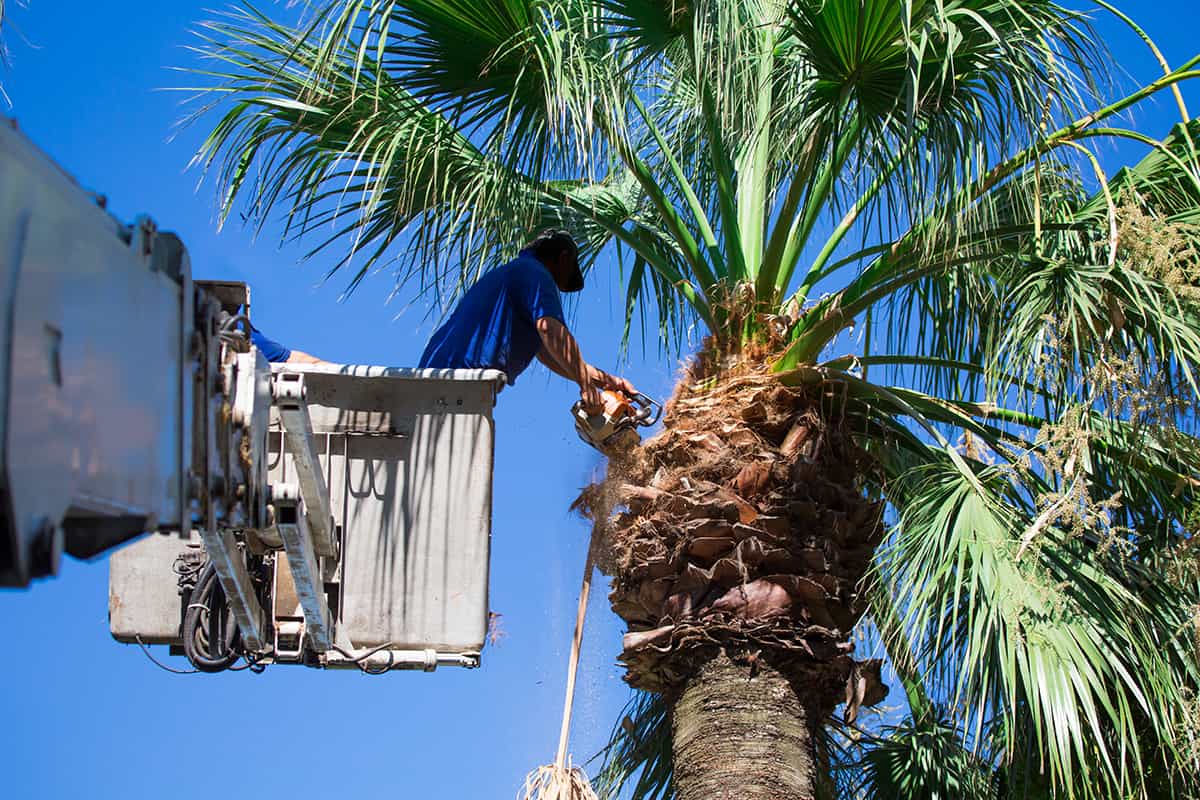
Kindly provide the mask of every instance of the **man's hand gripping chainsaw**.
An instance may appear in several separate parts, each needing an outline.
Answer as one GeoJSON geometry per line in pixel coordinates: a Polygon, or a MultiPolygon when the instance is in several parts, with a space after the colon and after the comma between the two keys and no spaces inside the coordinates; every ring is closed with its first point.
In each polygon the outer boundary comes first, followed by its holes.
{"type": "Polygon", "coordinates": [[[589,413],[581,401],[575,403],[571,410],[577,432],[582,440],[607,455],[628,450],[640,443],[638,428],[651,426],[657,423],[662,413],[662,405],[641,393],[630,395],[614,390],[605,390],[601,392],[602,407],[598,413],[589,413]]]}

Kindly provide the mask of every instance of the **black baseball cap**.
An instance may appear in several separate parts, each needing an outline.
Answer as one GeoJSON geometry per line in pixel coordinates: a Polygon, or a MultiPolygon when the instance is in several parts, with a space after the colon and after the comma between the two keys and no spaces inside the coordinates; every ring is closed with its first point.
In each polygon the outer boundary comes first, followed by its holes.
{"type": "Polygon", "coordinates": [[[555,259],[565,250],[571,253],[571,264],[570,271],[565,277],[565,285],[559,287],[563,292],[576,292],[584,289],[584,278],[579,264],[578,255],[579,249],[577,244],[569,232],[561,229],[548,229],[541,232],[528,247],[541,260],[548,261],[555,259]]]}

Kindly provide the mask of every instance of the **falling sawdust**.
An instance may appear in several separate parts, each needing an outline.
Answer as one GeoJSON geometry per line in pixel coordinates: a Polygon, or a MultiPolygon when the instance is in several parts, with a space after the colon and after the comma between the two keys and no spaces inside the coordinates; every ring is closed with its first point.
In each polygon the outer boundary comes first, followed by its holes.
{"type": "Polygon", "coordinates": [[[502,640],[506,638],[508,634],[504,629],[502,621],[503,614],[495,612],[489,611],[486,638],[489,645],[494,647],[499,645],[502,640]]]}

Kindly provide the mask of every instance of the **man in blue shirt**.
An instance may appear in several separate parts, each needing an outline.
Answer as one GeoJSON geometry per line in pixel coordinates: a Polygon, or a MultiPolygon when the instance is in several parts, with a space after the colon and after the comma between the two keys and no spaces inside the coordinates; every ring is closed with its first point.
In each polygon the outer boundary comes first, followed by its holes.
{"type": "Polygon", "coordinates": [[[539,235],[516,259],[482,276],[465,294],[448,320],[433,334],[420,360],[420,368],[461,369],[496,369],[505,373],[510,386],[536,357],[553,372],[577,383],[586,408],[595,409],[601,406],[600,390],[611,389],[633,394],[636,390],[630,383],[584,362],[576,340],[566,327],[559,292],[577,292],[585,285],[577,259],[578,247],[567,231],[549,230],[539,235]]]}

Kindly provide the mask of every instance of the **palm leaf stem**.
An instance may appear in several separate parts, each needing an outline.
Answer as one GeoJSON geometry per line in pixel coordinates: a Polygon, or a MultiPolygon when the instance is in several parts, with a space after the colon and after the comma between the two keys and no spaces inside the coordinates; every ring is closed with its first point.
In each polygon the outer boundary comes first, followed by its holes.
{"type": "MultiPolygon", "coordinates": [[[[840,381],[859,392],[880,397],[895,405],[897,409],[918,423],[937,443],[951,461],[967,480],[973,484],[978,482],[978,478],[954,448],[928,419],[909,403],[905,398],[905,392],[894,387],[890,388],[867,382],[847,372],[834,370],[823,369],[818,372],[833,381],[840,381]]],[[[786,381],[782,375],[781,380],[786,381]]]]}
{"type": "Polygon", "coordinates": [[[849,210],[827,240],[824,246],[812,263],[801,287],[793,297],[797,303],[803,303],[812,287],[823,273],[823,268],[854,225],[862,212],[884,187],[907,156],[909,147],[915,144],[915,140],[910,140],[899,155],[878,175],[871,185],[857,200],[853,208],[849,210]]]}
{"type": "Polygon", "coordinates": [[[973,201],[981,197],[1002,181],[1063,143],[1070,141],[1098,122],[1120,113],[1164,89],[1175,86],[1184,81],[1200,77],[1200,70],[1190,69],[1200,62],[1200,54],[1173,72],[1144,86],[1130,95],[1090,113],[1059,129],[995,167],[966,191],[966,197],[973,201]]]}
{"type": "MultiPolygon", "coordinates": [[[[718,278],[705,262],[701,249],[665,192],[656,180],[648,165],[637,155],[632,146],[625,137],[614,137],[613,131],[601,122],[601,127],[605,132],[618,155],[640,185],[673,236],[687,262],[700,282],[700,290],[706,297],[718,283],[718,278]]],[[[719,320],[719,309],[714,309],[718,314],[714,316],[719,320]]],[[[718,328],[714,333],[720,332],[718,328]]]]}
{"type": "Polygon", "coordinates": [[[874,274],[869,269],[835,295],[814,307],[803,316],[795,329],[796,340],[772,368],[778,371],[783,371],[814,360],[821,351],[840,331],[853,324],[857,317],[873,305],[926,276],[940,272],[954,266],[1006,255],[1001,251],[982,254],[973,254],[952,259],[945,263],[913,267],[906,272],[874,274]]]}
{"type": "Polygon", "coordinates": [[[765,231],[769,210],[767,198],[770,185],[772,112],[771,104],[773,91],[772,76],[774,61],[774,37],[768,25],[762,25],[754,34],[758,48],[753,67],[756,77],[753,102],[755,123],[752,133],[752,143],[744,149],[742,161],[737,165],[736,178],[737,182],[738,228],[743,253],[742,262],[745,268],[745,279],[754,283],[762,266],[765,231]]]}
{"type": "Polygon", "coordinates": [[[1051,396],[1046,390],[1034,384],[1023,381],[1014,376],[1001,373],[998,374],[981,364],[931,356],[884,355],[866,356],[846,356],[824,363],[820,366],[843,370],[856,365],[864,367],[873,366],[903,366],[926,367],[966,372],[981,375],[994,375],[1026,393],[1044,396],[1051,396]]]}
{"type": "MultiPolygon", "coordinates": [[[[916,257],[918,252],[903,249],[907,242],[902,238],[856,251],[829,265],[819,273],[806,278],[805,283],[789,298],[788,303],[800,303],[806,296],[805,292],[845,268],[861,262],[865,259],[874,258],[865,270],[878,270],[881,265],[877,257],[886,255],[895,260],[905,257],[916,257]]],[[[989,244],[1008,239],[1018,239],[1021,235],[1035,232],[1037,228],[1033,223],[1001,226],[980,231],[953,242],[955,251],[960,251],[973,245],[989,244]]],[[[1058,232],[1085,231],[1094,228],[1090,222],[1066,222],[1042,223],[1041,230],[1058,232]]]]}
{"type": "Polygon", "coordinates": [[[724,261],[716,236],[703,205],[658,126],[635,91],[630,91],[629,97],[666,160],[676,184],[682,193],[693,218],[700,230],[701,237],[714,265],[721,265],[724,261]]]}
{"type": "MultiPolygon", "coordinates": [[[[1200,77],[1200,71],[1187,71],[1194,63],[1200,63],[1199,55],[1181,69],[1100,110],[1079,119],[1019,153],[995,168],[977,184],[965,191],[968,196],[977,199],[997,184],[1037,158],[1059,146],[1079,147],[1072,139],[1097,122],[1122,111],[1165,87],[1192,77],[1200,77]]],[[[814,357],[833,334],[854,317],[845,314],[852,307],[861,309],[861,303],[846,304],[834,320],[826,315],[815,325],[807,326],[802,322],[796,329],[796,340],[776,365],[777,370],[786,370],[814,357]]],[[[817,307],[814,311],[831,307],[836,308],[863,286],[889,278],[889,259],[883,258],[835,296],[834,300],[817,307]]],[[[933,217],[929,217],[919,225],[912,228],[892,246],[894,252],[933,224],[933,217]]],[[[1110,208],[1110,226],[1115,223],[1112,208],[1112,200],[1110,194],[1107,198],[1110,208]]],[[[894,287],[899,288],[910,281],[905,281],[894,287]]],[[[813,311],[806,318],[813,319],[813,311]]]]}
{"type": "Polygon", "coordinates": [[[812,177],[804,198],[804,206],[800,216],[793,220],[780,220],[791,224],[783,226],[787,233],[772,282],[772,303],[784,291],[791,281],[804,249],[834,188],[837,178],[841,173],[859,139],[861,128],[856,114],[847,129],[835,139],[829,156],[812,177]]]}
{"type": "MultiPolygon", "coordinates": [[[[965,198],[977,199],[1022,168],[1059,145],[1064,145],[1099,121],[1123,111],[1166,87],[1191,78],[1200,77],[1200,71],[1186,71],[1193,65],[1200,62],[1199,55],[1175,72],[1152,83],[1116,102],[1083,117],[1051,134],[1041,141],[1027,148],[991,170],[985,177],[967,189],[954,206],[958,208],[965,198]]],[[[808,330],[798,329],[799,337],[778,364],[778,369],[787,369],[815,355],[814,346],[819,349],[825,342],[809,342],[808,330]]],[[[888,279],[888,259],[880,259],[875,270],[869,269],[854,283],[859,284],[888,279]]],[[[911,229],[890,247],[895,252],[922,233],[934,223],[934,217],[930,217],[911,229]]],[[[838,294],[839,299],[852,292],[853,284],[838,294]]],[[[827,321],[817,326],[832,327],[827,321]]]]}
{"type": "Polygon", "coordinates": [[[735,174],[735,167],[726,149],[723,136],[717,126],[715,102],[706,81],[700,88],[703,106],[709,153],[713,168],[719,209],[722,222],[722,230],[729,269],[732,274],[745,275],[746,271],[741,235],[738,226],[735,174]]]}
{"type": "MultiPolygon", "coordinates": [[[[1105,0],[1093,0],[1098,5],[1114,15],[1131,29],[1146,45],[1163,70],[1164,75],[1171,75],[1171,69],[1165,57],[1157,45],[1144,29],[1136,23],[1133,19],[1105,0]]],[[[1180,112],[1182,121],[1185,125],[1192,119],[1188,109],[1181,90],[1178,85],[1173,85],[1171,89],[1180,112]]],[[[1195,149],[1192,145],[1192,155],[1194,159],[1198,156],[1195,149]]]]}
{"type": "Polygon", "coordinates": [[[1067,141],[1063,144],[1081,152],[1087,161],[1091,164],[1108,210],[1109,236],[1109,245],[1108,268],[1113,269],[1116,265],[1119,234],[1116,203],[1113,197],[1110,186],[1100,162],[1093,153],[1081,144],[1075,141],[1067,141]]]}
{"type": "Polygon", "coordinates": [[[783,267],[794,234],[800,224],[801,205],[810,192],[816,165],[820,155],[820,142],[823,138],[824,126],[819,124],[810,134],[789,177],[785,197],[767,245],[763,266],[759,274],[755,294],[765,306],[774,300],[771,292],[783,267]]]}
{"type": "Polygon", "coordinates": [[[1152,148],[1171,161],[1188,180],[1200,197],[1200,159],[1195,154],[1195,144],[1191,136],[1184,136],[1185,140],[1193,151],[1193,166],[1189,166],[1183,159],[1174,153],[1162,141],[1133,130],[1110,127],[1089,129],[1078,133],[1076,139],[1099,138],[1124,138],[1144,144],[1152,148]]]}

